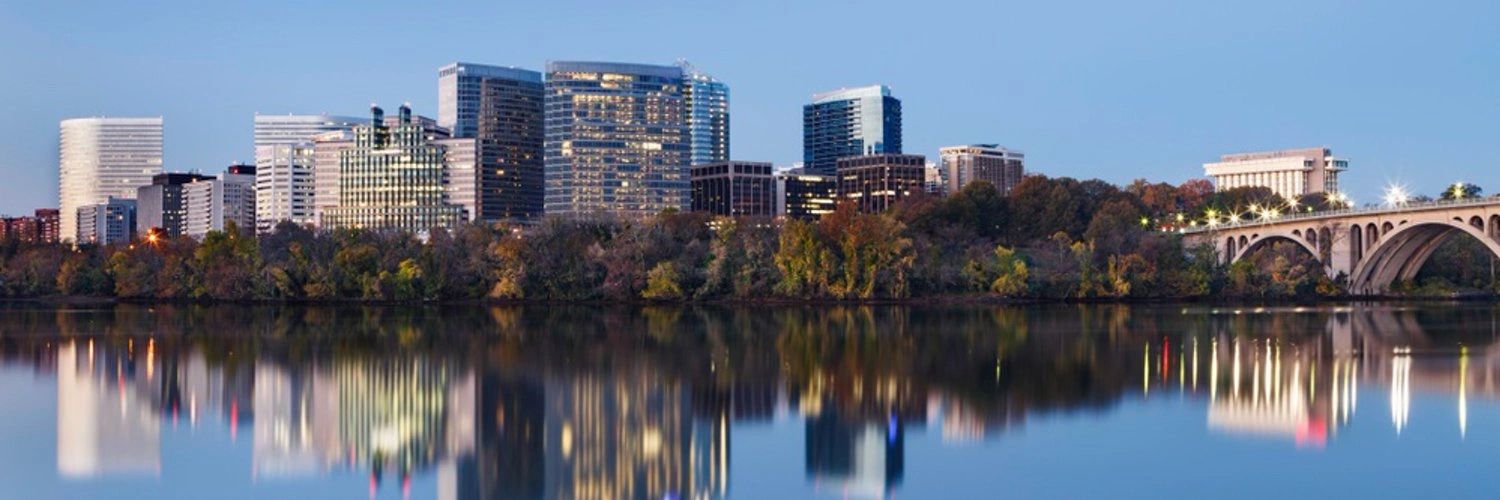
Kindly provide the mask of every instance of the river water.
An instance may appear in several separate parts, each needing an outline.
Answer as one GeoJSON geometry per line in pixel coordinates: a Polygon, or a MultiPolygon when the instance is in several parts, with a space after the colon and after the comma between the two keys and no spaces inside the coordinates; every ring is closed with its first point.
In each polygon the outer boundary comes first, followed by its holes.
{"type": "Polygon", "coordinates": [[[1438,303],[1265,307],[1064,305],[1048,306],[677,308],[527,306],[515,308],[159,306],[65,309],[13,304],[0,307],[0,498],[634,498],[1343,497],[1356,496],[1493,497],[1500,456],[1500,306],[1438,303]]]}

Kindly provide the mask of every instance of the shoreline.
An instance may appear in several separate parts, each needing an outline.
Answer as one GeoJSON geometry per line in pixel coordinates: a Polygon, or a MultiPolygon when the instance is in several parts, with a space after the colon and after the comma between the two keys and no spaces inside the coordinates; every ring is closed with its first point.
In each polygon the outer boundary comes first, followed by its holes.
{"type": "Polygon", "coordinates": [[[1081,299],[1009,298],[981,295],[958,295],[905,298],[861,299],[838,299],[754,298],[698,300],[519,299],[405,300],[329,299],[260,299],[238,300],[212,299],[138,299],[110,297],[66,295],[34,297],[0,297],[0,305],[32,303],[51,306],[99,307],[121,305],[229,305],[280,306],[399,306],[422,307],[473,306],[503,306],[675,307],[702,306],[753,307],[932,306],[1003,306],[1106,305],[1201,304],[1210,305],[1318,305],[1357,302],[1391,303],[1412,302],[1500,302],[1500,294],[1454,294],[1446,296],[1414,296],[1392,295],[1321,297],[1303,300],[1286,298],[1278,299],[1191,297],[1163,298],[1089,298],[1081,299]]]}

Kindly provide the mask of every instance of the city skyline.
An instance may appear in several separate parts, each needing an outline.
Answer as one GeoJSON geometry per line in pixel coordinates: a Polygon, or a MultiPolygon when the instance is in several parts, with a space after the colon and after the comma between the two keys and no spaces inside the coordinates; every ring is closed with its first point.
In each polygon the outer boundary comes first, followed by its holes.
{"type": "MultiPolygon", "coordinates": [[[[1370,201],[1388,182],[1404,182],[1417,192],[1434,193],[1453,181],[1493,184],[1482,160],[1500,151],[1486,139],[1497,96],[1489,84],[1500,68],[1483,56],[1498,38],[1484,23],[1497,6],[1477,3],[1420,9],[1392,4],[1349,6],[1284,2],[1228,10],[1215,6],[1093,5],[1094,14],[1078,20],[1060,6],[953,3],[918,9],[893,4],[861,10],[829,5],[700,7],[624,6],[577,2],[515,7],[502,18],[483,7],[415,12],[422,26],[444,18],[462,26],[491,23],[485,30],[441,29],[459,37],[452,50],[400,49],[395,53],[331,58],[287,51],[291,41],[265,39],[253,30],[232,29],[270,16],[276,9],[223,6],[207,9],[168,4],[133,11],[143,22],[118,24],[118,5],[72,12],[50,5],[0,6],[4,53],[13,64],[0,89],[18,97],[16,118],[1,126],[9,139],[0,150],[0,172],[15,179],[0,197],[0,212],[15,215],[56,204],[56,123],[80,116],[164,116],[167,171],[209,171],[249,159],[250,118],[255,112],[355,114],[369,101],[412,101],[418,109],[437,109],[431,73],[454,60],[541,70],[547,60],[608,60],[663,64],[685,58],[735,88],[733,158],[786,165],[800,158],[799,108],[816,92],[878,83],[889,86],[905,102],[905,152],[935,157],[939,146],[993,142],[1025,150],[1033,157],[1030,171],[1123,183],[1137,177],[1174,183],[1202,176],[1200,165],[1226,153],[1319,145],[1340,150],[1358,165],[1345,182],[1357,201],[1370,201]],[[956,35],[939,40],[868,39],[877,56],[831,60],[814,51],[785,50],[791,42],[680,43],[734,26],[811,34],[795,44],[831,44],[860,32],[858,26],[893,16],[915,24],[949,24],[956,35]],[[682,24],[688,32],[648,34],[629,46],[598,42],[636,29],[605,22],[623,18],[682,24]],[[1000,31],[980,20],[1002,12],[1026,22],[1000,31]],[[548,34],[566,25],[590,27],[596,33],[576,39],[548,34]],[[835,13],[853,17],[843,28],[817,22],[835,13]],[[109,87],[86,83],[94,71],[111,74],[109,87]],[[974,65],[976,58],[1000,63],[974,65]]],[[[334,38],[393,23],[412,12],[373,5],[328,28],[334,38]]],[[[316,6],[279,29],[295,30],[333,15],[338,7],[316,6]]]]}

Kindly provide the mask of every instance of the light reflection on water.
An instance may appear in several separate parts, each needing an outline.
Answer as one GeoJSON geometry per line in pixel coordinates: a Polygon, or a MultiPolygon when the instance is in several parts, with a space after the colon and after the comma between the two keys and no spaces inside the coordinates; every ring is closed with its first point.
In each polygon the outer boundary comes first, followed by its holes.
{"type": "MultiPolygon", "coordinates": [[[[751,309],[489,308],[271,308],[163,306],[86,311],[0,307],[0,421],[0,477],[22,497],[218,497],[553,498],[881,497],[1011,493],[1020,496],[1153,495],[1149,461],[1124,462],[1120,456],[1146,457],[1188,468],[1177,456],[1195,456],[1291,477],[1320,470],[1346,471],[1302,486],[1337,492],[1389,482],[1371,462],[1419,446],[1432,467],[1453,459],[1445,474],[1488,473],[1473,460],[1494,459],[1500,448],[1469,445],[1471,418],[1486,440],[1497,422],[1495,326],[1500,309],[1484,305],[1373,306],[1231,310],[1136,306],[1053,306],[1028,309],[875,307],[751,309]],[[1110,430],[1104,438],[1131,452],[1117,457],[1070,440],[1110,430]],[[1389,408],[1380,430],[1362,401],[1389,408]],[[1094,481],[1077,481],[1079,470],[1090,470],[1094,481]]],[[[1264,484],[1211,489],[1205,475],[1169,474],[1183,492],[1254,496],[1264,484]]],[[[1438,477],[1407,476],[1407,484],[1442,483],[1438,477]]],[[[1476,491],[1449,485],[1442,493],[1462,496],[1476,491]]]]}

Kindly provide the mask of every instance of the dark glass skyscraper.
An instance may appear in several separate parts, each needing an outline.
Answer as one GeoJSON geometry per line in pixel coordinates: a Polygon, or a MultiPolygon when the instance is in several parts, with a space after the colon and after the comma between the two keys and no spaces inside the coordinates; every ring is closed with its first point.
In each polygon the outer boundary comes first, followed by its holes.
{"type": "Polygon", "coordinates": [[[803,160],[807,173],[821,175],[834,175],[839,158],[871,154],[898,154],[902,152],[901,101],[892,96],[887,86],[872,86],[840,90],[814,95],[813,102],[804,106],[804,149],[803,160]]]}
{"type": "Polygon", "coordinates": [[[608,213],[634,217],[652,215],[669,208],[689,209],[690,130],[688,126],[683,73],[680,67],[617,63],[548,62],[545,95],[545,209],[548,214],[571,215],[608,213]]]}
{"type": "Polygon", "coordinates": [[[531,70],[464,63],[454,63],[439,69],[439,126],[449,129],[453,138],[477,138],[477,158],[479,173],[475,218],[479,220],[522,220],[540,217],[543,209],[543,86],[541,74],[531,70]]]}

